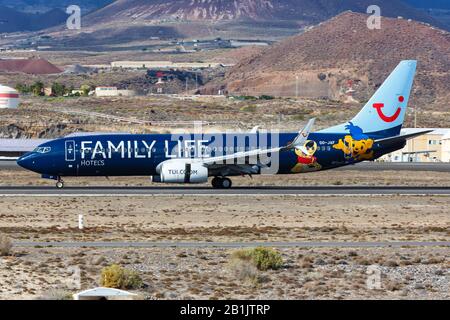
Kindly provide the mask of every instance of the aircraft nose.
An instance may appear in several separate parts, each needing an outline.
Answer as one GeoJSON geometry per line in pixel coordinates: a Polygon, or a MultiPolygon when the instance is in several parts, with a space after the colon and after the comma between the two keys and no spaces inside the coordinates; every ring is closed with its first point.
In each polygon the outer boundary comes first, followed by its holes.
{"type": "Polygon", "coordinates": [[[30,153],[20,157],[17,161],[17,164],[23,168],[29,170],[33,171],[34,167],[35,169],[36,161],[36,157],[34,153],[30,153]]]}

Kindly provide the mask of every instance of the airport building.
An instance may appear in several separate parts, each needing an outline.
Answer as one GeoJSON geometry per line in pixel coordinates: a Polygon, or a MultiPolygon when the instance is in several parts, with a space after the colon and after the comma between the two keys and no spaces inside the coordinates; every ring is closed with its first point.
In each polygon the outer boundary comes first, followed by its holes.
{"type": "Polygon", "coordinates": [[[98,97],[116,97],[120,96],[129,97],[136,96],[136,92],[133,90],[120,90],[116,87],[102,86],[96,87],[95,94],[98,97]]]}
{"type": "MultiPolygon", "coordinates": [[[[450,129],[438,128],[440,129],[427,129],[433,131],[429,133],[407,141],[406,146],[402,149],[384,156],[379,160],[391,162],[450,162],[450,129]]],[[[401,134],[409,134],[419,130],[417,129],[403,129],[401,134]]],[[[426,129],[420,129],[421,130],[428,130],[426,129]]]]}
{"type": "Polygon", "coordinates": [[[169,61],[115,61],[111,63],[111,68],[136,69],[197,69],[216,68],[221,66],[221,63],[209,62],[200,62],[196,63],[186,62],[177,63],[169,61]]]}

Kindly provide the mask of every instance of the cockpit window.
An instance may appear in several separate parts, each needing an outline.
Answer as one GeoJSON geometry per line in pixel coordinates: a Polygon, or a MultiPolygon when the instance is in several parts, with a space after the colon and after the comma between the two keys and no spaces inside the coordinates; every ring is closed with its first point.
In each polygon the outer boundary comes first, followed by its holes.
{"type": "Polygon", "coordinates": [[[34,151],[34,152],[43,154],[48,153],[51,151],[51,147],[37,147],[34,151]]]}

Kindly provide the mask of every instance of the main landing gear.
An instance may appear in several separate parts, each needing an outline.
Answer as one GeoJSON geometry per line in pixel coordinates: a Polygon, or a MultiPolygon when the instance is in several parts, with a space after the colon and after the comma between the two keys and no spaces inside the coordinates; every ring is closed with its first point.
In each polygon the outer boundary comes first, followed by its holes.
{"type": "Polygon", "coordinates": [[[222,189],[228,189],[232,187],[232,182],[229,178],[225,178],[215,177],[214,179],[213,177],[212,184],[213,188],[222,189]]]}
{"type": "Polygon", "coordinates": [[[64,182],[59,176],[58,179],[56,183],[56,187],[59,189],[63,189],[64,187],[64,182]]]}

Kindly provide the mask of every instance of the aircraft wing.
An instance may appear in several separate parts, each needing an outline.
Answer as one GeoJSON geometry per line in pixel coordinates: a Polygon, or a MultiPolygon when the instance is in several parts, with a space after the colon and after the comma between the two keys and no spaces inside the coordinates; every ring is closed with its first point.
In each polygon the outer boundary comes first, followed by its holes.
{"type": "Polygon", "coordinates": [[[202,163],[207,166],[227,161],[229,160],[240,159],[248,157],[255,157],[261,155],[280,152],[294,149],[295,148],[301,148],[307,140],[307,139],[314,124],[315,120],[314,118],[309,120],[307,124],[299,133],[292,143],[286,146],[267,149],[260,149],[244,152],[238,152],[233,154],[215,157],[207,158],[199,158],[192,161],[194,163],[202,163]]]}
{"type": "Polygon", "coordinates": [[[0,158],[16,159],[26,153],[34,150],[38,146],[48,141],[44,139],[0,139],[0,158]]]}

